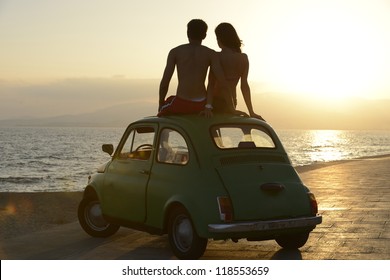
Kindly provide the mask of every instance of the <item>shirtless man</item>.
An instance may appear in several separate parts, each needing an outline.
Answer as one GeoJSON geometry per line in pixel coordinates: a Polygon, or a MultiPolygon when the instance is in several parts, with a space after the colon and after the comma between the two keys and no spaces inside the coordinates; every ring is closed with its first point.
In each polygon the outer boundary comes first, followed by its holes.
{"type": "MultiPolygon", "coordinates": [[[[160,85],[159,92],[159,103],[158,116],[162,116],[172,114],[189,114],[202,112],[205,108],[212,109],[211,104],[206,104],[207,91],[205,85],[205,81],[209,67],[218,81],[223,87],[227,87],[223,72],[218,59],[214,50],[201,45],[202,41],[206,36],[208,26],[203,20],[197,19],[193,19],[187,25],[187,34],[189,43],[181,45],[171,50],[168,55],[167,62],[160,85]],[[176,66],[177,70],[178,84],[176,95],[165,99],[168,92],[169,84],[176,66]]],[[[228,101],[230,110],[234,110],[233,100],[228,101]]]]}

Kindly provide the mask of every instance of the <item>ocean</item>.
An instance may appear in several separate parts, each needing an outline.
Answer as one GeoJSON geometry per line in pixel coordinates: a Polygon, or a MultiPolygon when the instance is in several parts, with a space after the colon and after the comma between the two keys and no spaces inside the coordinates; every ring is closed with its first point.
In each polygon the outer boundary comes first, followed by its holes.
{"type": "MultiPolygon", "coordinates": [[[[110,143],[117,145],[125,128],[77,127],[0,127],[0,192],[35,192],[48,191],[53,192],[66,191],[82,191],[86,185],[88,176],[96,171],[99,166],[111,158],[101,150],[101,144],[110,143]]],[[[363,157],[390,154],[390,131],[360,131],[338,130],[276,130],[284,145],[294,166],[300,166],[323,162],[353,159],[363,157]]]]}

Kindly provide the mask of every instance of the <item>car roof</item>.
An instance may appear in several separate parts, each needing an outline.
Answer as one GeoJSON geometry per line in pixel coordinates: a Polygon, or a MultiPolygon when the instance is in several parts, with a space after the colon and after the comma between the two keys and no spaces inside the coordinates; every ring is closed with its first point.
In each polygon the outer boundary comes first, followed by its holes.
{"type": "Polygon", "coordinates": [[[209,131],[210,127],[220,125],[224,125],[245,124],[262,127],[268,131],[272,137],[276,145],[276,151],[286,153],[275,131],[267,122],[257,119],[249,117],[232,115],[233,114],[215,114],[210,119],[200,115],[175,115],[163,117],[152,116],[143,118],[132,123],[128,126],[130,127],[134,125],[153,125],[158,124],[159,127],[175,127],[184,130],[188,136],[188,138],[194,146],[202,147],[201,148],[203,152],[200,154],[210,154],[210,150],[206,152],[207,149],[213,149],[213,153],[218,150],[214,150],[215,146],[210,144],[209,137],[202,137],[203,133],[201,132],[209,131]]]}
{"type": "Polygon", "coordinates": [[[238,116],[230,114],[215,114],[210,119],[200,115],[174,115],[161,117],[153,116],[143,118],[136,121],[131,124],[142,123],[157,123],[163,125],[174,125],[179,126],[188,131],[196,131],[204,129],[214,125],[225,124],[236,124],[234,123],[258,125],[268,128],[271,131],[273,131],[272,127],[267,123],[258,119],[242,116],[238,116]]]}

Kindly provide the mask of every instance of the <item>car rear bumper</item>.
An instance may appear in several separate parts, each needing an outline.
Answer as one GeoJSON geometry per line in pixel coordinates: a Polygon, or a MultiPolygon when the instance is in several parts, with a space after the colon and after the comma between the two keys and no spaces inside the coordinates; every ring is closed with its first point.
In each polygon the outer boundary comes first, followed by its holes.
{"type": "Polygon", "coordinates": [[[294,228],[316,228],[314,227],[322,222],[322,217],[323,216],[319,215],[314,217],[308,217],[289,219],[262,221],[246,222],[223,224],[209,224],[208,227],[209,232],[218,233],[226,233],[249,232],[260,232],[274,230],[278,230],[294,228]]]}

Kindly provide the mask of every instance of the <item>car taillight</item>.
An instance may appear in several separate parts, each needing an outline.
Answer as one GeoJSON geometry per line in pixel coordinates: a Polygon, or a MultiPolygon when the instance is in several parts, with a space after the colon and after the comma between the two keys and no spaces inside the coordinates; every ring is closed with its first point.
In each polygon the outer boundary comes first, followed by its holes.
{"type": "Polygon", "coordinates": [[[233,220],[233,210],[231,202],[228,196],[222,196],[217,198],[219,209],[220,217],[222,221],[227,222],[229,222],[233,220]]]}
{"type": "Polygon", "coordinates": [[[315,216],[318,212],[318,205],[315,197],[313,193],[309,192],[308,194],[310,202],[311,210],[313,216],[315,216]]]}

